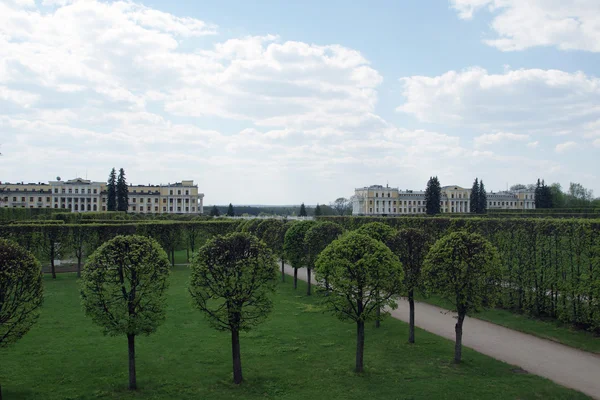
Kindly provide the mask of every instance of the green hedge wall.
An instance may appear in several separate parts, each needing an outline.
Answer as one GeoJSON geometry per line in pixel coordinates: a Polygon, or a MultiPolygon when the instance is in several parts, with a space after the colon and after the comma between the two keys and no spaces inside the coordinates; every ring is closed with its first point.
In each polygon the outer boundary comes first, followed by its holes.
{"type": "Polygon", "coordinates": [[[70,210],[63,209],[41,208],[22,208],[2,207],[0,210],[0,221],[19,221],[39,219],[50,219],[54,214],[59,213],[64,213],[70,210]]]}
{"type": "Polygon", "coordinates": [[[559,219],[459,218],[424,217],[406,218],[336,217],[320,217],[319,220],[327,220],[335,222],[350,230],[356,229],[363,224],[376,221],[383,222],[395,228],[421,228],[434,239],[456,230],[466,230],[479,233],[489,239],[498,249],[501,257],[503,277],[501,307],[540,317],[550,317],[600,332],[600,220],[584,219],[563,220],[559,219]]]}

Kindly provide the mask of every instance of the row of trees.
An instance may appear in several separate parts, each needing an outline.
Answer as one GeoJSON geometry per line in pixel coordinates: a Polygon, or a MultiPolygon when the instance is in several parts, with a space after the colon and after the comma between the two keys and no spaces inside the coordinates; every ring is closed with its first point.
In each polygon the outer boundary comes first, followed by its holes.
{"type": "Polygon", "coordinates": [[[545,184],[544,180],[538,179],[536,184],[515,184],[510,187],[511,191],[526,189],[535,191],[536,208],[559,208],[557,209],[573,208],[600,207],[600,199],[594,199],[593,191],[576,182],[570,182],[567,190],[564,192],[560,183],[553,183],[549,186],[545,184]]]}
{"type": "Polygon", "coordinates": [[[109,175],[107,186],[107,211],[120,211],[127,212],[129,204],[128,201],[128,189],[124,169],[120,167],[118,177],[117,176],[115,168],[112,169],[109,175]]]}
{"type": "Polygon", "coordinates": [[[352,205],[351,200],[343,197],[339,197],[328,205],[324,204],[317,204],[314,208],[306,207],[303,202],[299,207],[290,207],[286,206],[274,207],[234,206],[230,203],[227,207],[213,205],[210,210],[209,215],[214,216],[226,215],[231,217],[239,215],[257,215],[262,216],[277,215],[288,216],[286,215],[311,216],[326,216],[339,215],[337,216],[351,215],[352,211],[352,205]]]}
{"type": "Polygon", "coordinates": [[[478,214],[485,214],[487,210],[487,196],[484,185],[482,180],[478,182],[478,178],[476,177],[471,190],[470,197],[470,212],[478,214]]]}

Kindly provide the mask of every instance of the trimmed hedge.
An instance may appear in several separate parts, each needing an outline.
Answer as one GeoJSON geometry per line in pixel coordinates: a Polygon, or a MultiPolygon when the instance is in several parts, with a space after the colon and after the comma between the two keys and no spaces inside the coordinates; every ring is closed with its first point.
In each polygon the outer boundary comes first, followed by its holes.
{"type": "Polygon", "coordinates": [[[64,213],[70,211],[66,209],[38,208],[24,208],[2,207],[0,210],[0,221],[21,221],[37,219],[47,219],[51,218],[54,214],[59,213],[64,213]]]}
{"type": "Polygon", "coordinates": [[[353,217],[321,217],[317,219],[335,222],[350,230],[356,229],[364,224],[375,221],[382,222],[396,228],[422,228],[434,241],[448,233],[459,230],[480,233],[494,244],[500,253],[502,269],[501,307],[540,317],[549,317],[600,332],[600,219],[571,219],[567,220],[548,218],[543,219],[507,218],[431,218],[423,217],[401,218],[353,217]]]}

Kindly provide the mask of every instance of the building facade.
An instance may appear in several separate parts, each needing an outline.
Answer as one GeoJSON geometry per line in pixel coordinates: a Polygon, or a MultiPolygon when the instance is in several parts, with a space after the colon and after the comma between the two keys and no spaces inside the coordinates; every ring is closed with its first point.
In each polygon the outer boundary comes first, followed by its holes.
{"type": "MultiPolygon", "coordinates": [[[[426,213],[425,198],[425,191],[403,190],[380,185],[373,185],[368,187],[357,188],[353,197],[353,215],[373,215],[377,216],[398,215],[413,215],[426,213]]],[[[520,190],[515,192],[487,192],[488,209],[509,209],[518,210],[535,209],[534,190],[520,190]]],[[[441,187],[440,209],[442,213],[470,213],[470,198],[471,190],[455,185],[441,187]]]]}
{"type": "MultiPolygon", "coordinates": [[[[74,212],[82,212],[107,211],[108,192],[106,182],[97,182],[79,178],[66,181],[58,180],[47,183],[0,183],[0,207],[43,208],[69,209],[74,212]]],[[[128,185],[128,212],[139,213],[166,214],[203,214],[203,193],[199,193],[198,186],[194,184],[193,180],[184,180],[180,182],[164,185],[128,185]]]]}

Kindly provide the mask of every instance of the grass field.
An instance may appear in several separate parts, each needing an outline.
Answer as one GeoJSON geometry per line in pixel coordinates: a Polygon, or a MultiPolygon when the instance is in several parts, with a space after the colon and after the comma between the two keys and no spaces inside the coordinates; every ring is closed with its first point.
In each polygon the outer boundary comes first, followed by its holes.
{"type": "MultiPolygon", "coordinates": [[[[577,329],[554,320],[545,320],[537,319],[521,314],[517,314],[506,310],[494,308],[473,315],[473,317],[494,323],[512,329],[557,342],[576,348],[595,353],[600,353],[600,338],[594,334],[585,330],[577,329]]],[[[435,295],[431,295],[427,297],[416,295],[417,299],[443,308],[452,309],[452,304],[446,300],[435,295]]]]}
{"type": "Polygon", "coordinates": [[[450,363],[453,353],[453,343],[423,331],[417,331],[417,345],[406,344],[407,325],[397,320],[386,320],[380,329],[374,329],[370,323],[366,333],[365,374],[354,375],[355,327],[352,323],[342,323],[320,309],[315,298],[305,298],[304,282],[295,292],[290,281],[280,285],[275,298],[275,308],[269,320],[253,331],[241,335],[241,345],[245,382],[237,388],[232,382],[229,334],[211,329],[200,313],[191,307],[186,290],[189,273],[185,267],[177,267],[172,275],[166,323],[154,335],[137,339],[138,392],[132,393],[127,390],[127,342],[125,337],[107,337],[82,314],[79,301],[77,280],[74,274],[60,274],[57,280],[45,279],[46,299],[41,317],[30,333],[14,346],[0,353],[0,375],[5,399],[266,399],[270,398],[303,399],[584,399],[584,395],[564,388],[468,349],[464,350],[464,363],[457,367],[450,363]]]}

